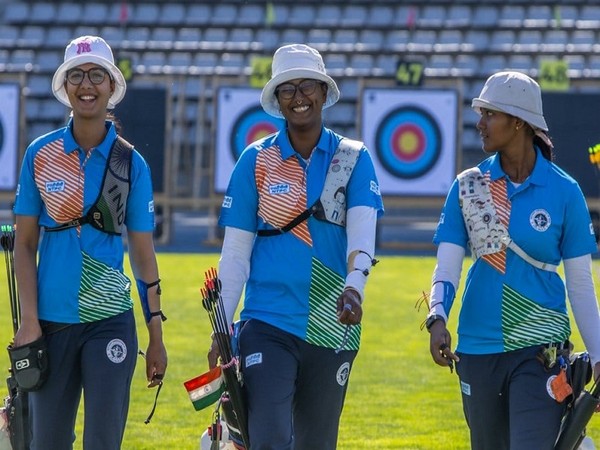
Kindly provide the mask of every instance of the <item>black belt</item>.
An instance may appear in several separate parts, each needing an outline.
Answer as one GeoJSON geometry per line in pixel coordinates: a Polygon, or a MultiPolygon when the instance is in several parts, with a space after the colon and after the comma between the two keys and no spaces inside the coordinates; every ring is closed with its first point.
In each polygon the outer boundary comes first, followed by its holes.
{"type": "Polygon", "coordinates": [[[40,325],[42,329],[43,334],[46,335],[52,334],[60,331],[67,328],[73,324],[67,323],[63,323],[53,322],[42,320],[40,320],[40,325]]]}

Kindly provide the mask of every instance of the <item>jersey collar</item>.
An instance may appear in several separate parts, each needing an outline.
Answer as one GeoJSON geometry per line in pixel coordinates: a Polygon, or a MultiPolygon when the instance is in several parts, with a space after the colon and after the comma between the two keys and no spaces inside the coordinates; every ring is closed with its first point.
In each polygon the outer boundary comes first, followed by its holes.
{"type": "MultiPolygon", "coordinates": [[[[282,159],[287,159],[297,154],[290,143],[289,136],[286,128],[280,130],[276,139],[276,143],[280,149],[282,159]]],[[[322,125],[320,138],[315,148],[317,150],[328,152],[333,152],[337,145],[332,145],[333,139],[333,133],[322,125]]]]}
{"type": "MultiPolygon", "coordinates": [[[[108,155],[117,136],[116,129],[113,122],[108,120],[104,122],[107,129],[107,135],[101,144],[95,148],[95,151],[100,153],[106,158],[108,155]]],[[[68,154],[80,148],[75,140],[72,131],[73,119],[71,118],[65,128],[65,131],[63,137],[63,145],[65,153],[68,154]]]]}

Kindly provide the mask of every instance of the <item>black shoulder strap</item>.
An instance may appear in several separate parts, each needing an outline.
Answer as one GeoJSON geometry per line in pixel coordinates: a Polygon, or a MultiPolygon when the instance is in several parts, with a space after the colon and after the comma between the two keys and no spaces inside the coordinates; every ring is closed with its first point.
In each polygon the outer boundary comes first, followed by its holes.
{"type": "Polygon", "coordinates": [[[256,235],[266,237],[273,236],[283,234],[289,231],[301,223],[306,220],[317,211],[317,206],[316,204],[311,207],[307,209],[297,216],[294,219],[284,226],[280,228],[258,230],[256,235]]]}
{"type": "Polygon", "coordinates": [[[103,183],[98,196],[95,202],[84,215],[61,224],[54,227],[44,227],[45,231],[50,232],[54,232],[80,226],[85,224],[89,224],[98,230],[113,234],[121,235],[120,229],[123,221],[125,211],[111,211],[111,207],[106,200],[107,192],[116,189],[112,185],[116,183],[121,183],[123,192],[117,192],[124,199],[118,199],[126,204],[126,198],[129,192],[129,185],[131,177],[131,157],[133,149],[133,145],[118,135],[109,153],[108,160],[103,178],[103,183]]]}
{"type": "MultiPolygon", "coordinates": [[[[344,210],[340,212],[341,218],[337,221],[330,220],[327,216],[323,203],[323,192],[332,190],[332,186],[336,188],[340,185],[346,186],[358,157],[358,153],[362,148],[364,144],[359,141],[343,138],[339,143],[327,173],[325,183],[324,190],[321,194],[321,196],[312,206],[301,213],[287,224],[280,228],[258,230],[257,235],[263,237],[267,237],[279,235],[289,231],[313,215],[320,220],[325,220],[345,227],[345,201],[343,206],[344,210]],[[346,165],[349,170],[339,171],[339,164],[340,160],[346,161],[346,165]],[[336,166],[337,170],[333,170],[334,161],[336,166]]],[[[329,192],[330,196],[335,195],[329,192]]]]}

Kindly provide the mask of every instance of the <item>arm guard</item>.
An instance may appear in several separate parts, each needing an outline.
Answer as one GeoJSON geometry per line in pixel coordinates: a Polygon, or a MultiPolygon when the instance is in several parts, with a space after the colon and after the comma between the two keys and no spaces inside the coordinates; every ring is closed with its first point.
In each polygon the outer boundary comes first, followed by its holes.
{"type": "Polygon", "coordinates": [[[161,292],[160,283],[160,279],[148,284],[142,280],[136,279],[136,282],[141,304],[142,309],[146,323],[148,324],[153,317],[159,315],[163,321],[167,320],[162,311],[151,312],[150,309],[148,299],[148,289],[154,286],[157,286],[157,292],[160,296],[161,292]]]}

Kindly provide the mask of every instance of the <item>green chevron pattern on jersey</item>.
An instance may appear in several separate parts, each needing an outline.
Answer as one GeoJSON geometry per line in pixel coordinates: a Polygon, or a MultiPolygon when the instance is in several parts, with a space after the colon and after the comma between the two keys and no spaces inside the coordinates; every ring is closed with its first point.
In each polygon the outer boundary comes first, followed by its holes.
{"type": "MultiPolygon", "coordinates": [[[[325,266],[314,257],[312,263],[312,277],[309,295],[309,314],[306,341],[312,344],[329,348],[338,348],[342,341],[346,326],[339,323],[336,314],[336,300],[343,290],[345,279],[325,266]]],[[[360,343],[361,325],[351,326],[348,341],[344,348],[346,350],[358,350],[360,343]]]]}
{"type": "Polygon", "coordinates": [[[79,292],[79,314],[81,322],[91,322],[114,316],[133,307],[131,296],[131,283],[128,277],[119,271],[98,261],[83,252],[83,262],[82,277],[79,292]]]}
{"type": "Polygon", "coordinates": [[[554,342],[562,342],[569,338],[571,332],[568,315],[541,306],[505,285],[503,289],[502,300],[502,323],[505,352],[533,345],[554,342]]]}

